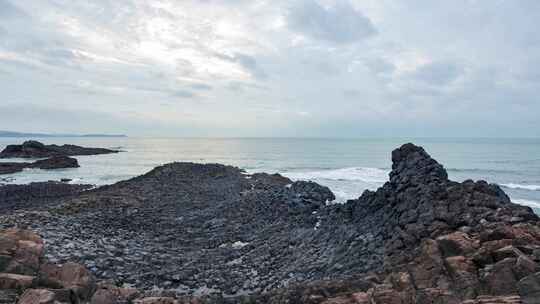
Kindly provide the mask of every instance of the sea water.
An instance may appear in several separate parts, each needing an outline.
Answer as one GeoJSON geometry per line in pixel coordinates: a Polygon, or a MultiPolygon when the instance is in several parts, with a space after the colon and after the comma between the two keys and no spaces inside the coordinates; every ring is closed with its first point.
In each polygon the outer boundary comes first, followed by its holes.
{"type": "MultiPolygon", "coordinates": [[[[478,180],[482,179],[499,184],[515,203],[527,205],[540,212],[540,139],[422,138],[374,139],[236,138],[146,138],[128,137],[124,138],[33,138],[48,144],[73,144],[92,147],[103,147],[124,150],[124,153],[92,156],[77,156],[81,168],[52,170],[29,169],[19,173],[0,176],[0,183],[26,183],[38,181],[59,180],[63,178],[73,179],[72,183],[83,183],[101,185],[109,184],[142,174],[161,164],[177,161],[204,163],[221,163],[239,167],[250,173],[259,172],[280,173],[294,180],[311,180],[327,186],[334,192],[339,202],[359,197],[365,189],[374,190],[388,180],[388,174],[391,169],[391,151],[406,142],[411,142],[424,147],[429,154],[445,166],[451,179],[458,181],[469,179],[478,180]]],[[[0,148],[27,140],[22,138],[0,138],[0,148]]],[[[5,159],[0,161],[15,161],[5,159]]]]}

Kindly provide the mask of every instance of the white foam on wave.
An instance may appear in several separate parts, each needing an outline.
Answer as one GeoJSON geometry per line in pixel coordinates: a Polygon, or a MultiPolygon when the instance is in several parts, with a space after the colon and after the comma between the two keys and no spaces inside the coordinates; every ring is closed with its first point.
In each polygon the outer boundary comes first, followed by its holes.
{"type": "Polygon", "coordinates": [[[511,199],[511,201],[517,204],[527,206],[534,208],[539,208],[540,210],[540,202],[531,200],[523,199],[511,199]]]}
{"type": "Polygon", "coordinates": [[[518,189],[536,191],[540,191],[540,185],[525,185],[513,183],[507,183],[505,184],[501,184],[501,186],[508,188],[514,189],[518,189]]]}
{"type": "Polygon", "coordinates": [[[338,169],[314,171],[300,172],[282,172],[281,174],[294,180],[312,180],[317,179],[341,181],[360,181],[370,183],[382,184],[388,180],[388,171],[379,168],[359,167],[351,167],[347,168],[342,168],[338,169]]]}

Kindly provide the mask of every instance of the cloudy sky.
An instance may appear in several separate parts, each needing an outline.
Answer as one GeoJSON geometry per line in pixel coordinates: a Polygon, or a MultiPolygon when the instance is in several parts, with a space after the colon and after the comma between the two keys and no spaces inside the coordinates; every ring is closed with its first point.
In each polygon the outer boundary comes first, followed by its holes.
{"type": "Polygon", "coordinates": [[[453,1],[409,0],[294,1],[260,0],[92,0],[0,0],[0,129],[40,132],[102,132],[149,136],[326,136],[352,137],[403,136],[540,136],[540,0],[457,0],[453,1]]]}

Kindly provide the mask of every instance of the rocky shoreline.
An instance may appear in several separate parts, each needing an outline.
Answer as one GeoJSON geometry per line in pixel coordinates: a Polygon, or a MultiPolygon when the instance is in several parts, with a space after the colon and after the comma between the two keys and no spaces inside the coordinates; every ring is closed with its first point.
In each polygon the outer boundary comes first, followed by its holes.
{"type": "Polygon", "coordinates": [[[392,152],[392,170],[389,181],[376,191],[365,191],[361,197],[343,204],[331,204],[335,197],[329,189],[311,182],[294,182],[280,175],[258,174],[248,175],[235,167],[213,164],[174,163],[159,167],[144,175],[112,185],[90,190],[84,187],[66,189],[43,200],[40,194],[20,189],[28,197],[21,199],[0,187],[0,205],[9,205],[0,216],[0,232],[0,272],[30,276],[23,288],[11,288],[0,275],[1,294],[13,302],[27,288],[19,303],[46,303],[26,300],[47,297],[65,303],[322,303],[540,303],[540,221],[530,208],[514,204],[498,186],[483,181],[458,183],[449,180],[445,169],[420,147],[407,144],[392,152]],[[32,253],[4,244],[27,243],[34,242],[32,253]],[[34,262],[27,272],[13,266],[34,262]],[[75,278],[65,273],[78,273],[75,278]],[[27,256],[37,257],[28,262],[27,256]]]}

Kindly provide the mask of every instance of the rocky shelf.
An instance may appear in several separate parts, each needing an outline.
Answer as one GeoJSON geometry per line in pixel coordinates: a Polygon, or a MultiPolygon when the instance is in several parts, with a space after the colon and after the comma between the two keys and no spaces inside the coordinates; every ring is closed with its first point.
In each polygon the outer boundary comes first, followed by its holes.
{"type": "Polygon", "coordinates": [[[0,158],[45,158],[59,156],[69,156],[94,155],[117,153],[121,151],[102,148],[91,148],[72,145],[46,145],[37,141],[27,141],[20,145],[8,145],[0,154],[0,158]]]}
{"type": "Polygon", "coordinates": [[[62,303],[257,303],[311,303],[315,304],[384,303],[540,303],[540,220],[530,208],[514,204],[498,186],[481,181],[450,182],[444,168],[420,147],[407,144],[392,152],[392,168],[389,181],[376,191],[365,191],[361,197],[343,204],[331,204],[335,197],[328,188],[311,182],[294,182],[280,175],[258,174],[248,175],[235,167],[213,164],[174,163],[159,167],[140,177],[92,190],[76,190],[48,198],[47,203],[39,207],[40,197],[27,197],[21,208],[11,196],[10,207],[0,217],[0,285],[0,303],[62,303]]]}
{"type": "Polygon", "coordinates": [[[66,156],[54,156],[49,158],[41,160],[36,161],[31,163],[25,162],[0,162],[0,174],[10,174],[14,173],[19,172],[27,168],[48,169],[46,170],[55,169],[78,168],[79,166],[77,159],[66,156]]]}

